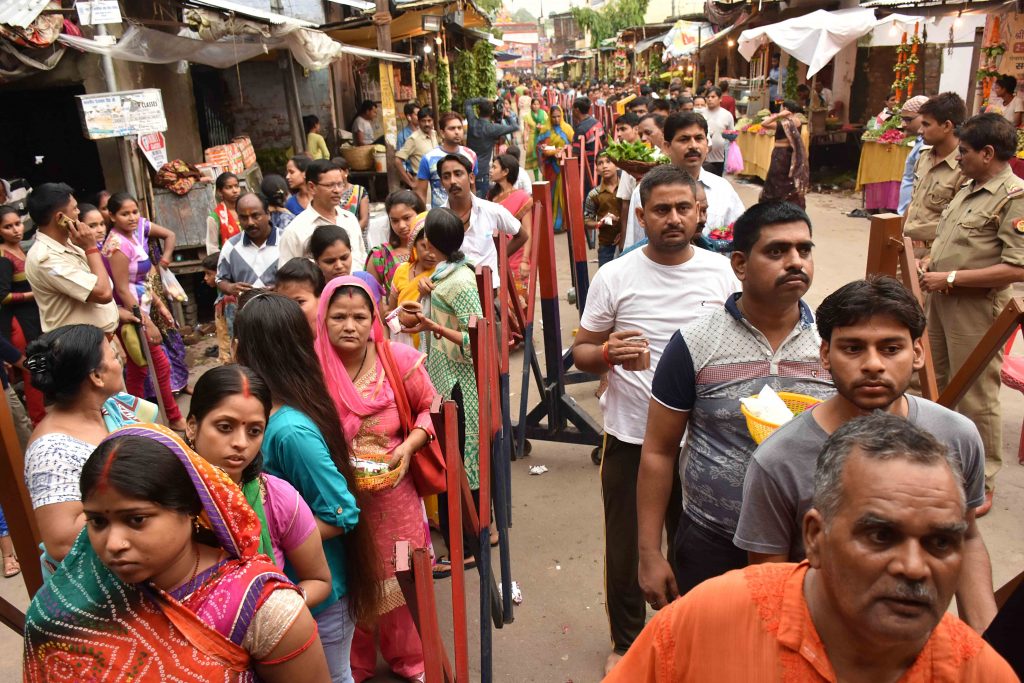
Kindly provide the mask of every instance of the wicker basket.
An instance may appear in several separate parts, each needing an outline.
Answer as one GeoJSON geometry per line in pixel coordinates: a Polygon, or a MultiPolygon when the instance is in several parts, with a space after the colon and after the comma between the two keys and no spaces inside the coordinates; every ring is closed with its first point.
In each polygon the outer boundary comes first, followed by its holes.
{"type": "Polygon", "coordinates": [[[662,164],[655,162],[647,162],[635,160],[614,160],[613,158],[612,162],[622,170],[628,173],[638,180],[642,179],[645,174],[655,167],[662,164]]]}
{"type": "MultiPolygon", "coordinates": [[[[755,443],[760,444],[779,428],[780,426],[765,421],[752,415],[741,402],[741,411],[745,417],[748,429],[755,443]]],[[[821,400],[811,396],[787,392],[777,392],[779,396],[794,415],[798,415],[814,405],[819,404],[821,400]]]]}
{"type": "Polygon", "coordinates": [[[356,146],[342,147],[340,150],[341,155],[346,159],[352,171],[369,171],[374,169],[374,145],[364,145],[362,146],[356,146]]]}
{"type": "Polygon", "coordinates": [[[392,488],[403,470],[400,468],[378,474],[365,476],[355,476],[355,483],[356,488],[361,491],[370,492],[385,490],[392,488]]]}

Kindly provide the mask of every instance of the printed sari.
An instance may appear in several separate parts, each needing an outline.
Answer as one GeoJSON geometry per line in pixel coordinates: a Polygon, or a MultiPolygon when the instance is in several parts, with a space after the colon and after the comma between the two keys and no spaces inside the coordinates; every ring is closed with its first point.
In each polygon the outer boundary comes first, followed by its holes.
{"type": "Polygon", "coordinates": [[[539,163],[536,145],[540,129],[549,127],[548,113],[544,109],[540,109],[536,112],[530,110],[524,119],[525,153],[525,160],[524,167],[529,173],[532,180],[538,180],[539,163]]]}
{"type": "Polygon", "coordinates": [[[541,162],[544,179],[550,183],[552,195],[552,208],[554,227],[554,232],[559,233],[563,231],[563,220],[565,204],[564,189],[564,177],[557,156],[544,154],[544,147],[554,147],[556,153],[564,147],[572,143],[573,137],[573,129],[563,121],[557,126],[545,126],[538,128],[538,135],[535,146],[537,155],[541,162]]]}
{"type": "Polygon", "coordinates": [[[788,201],[801,207],[805,207],[805,195],[809,188],[809,169],[806,151],[800,132],[800,124],[790,116],[779,119],[777,124],[782,127],[789,145],[785,147],[777,146],[773,148],[769,169],[758,201],[788,201]]]}
{"type": "Polygon", "coordinates": [[[257,553],[260,523],[238,488],[225,473],[193,453],[177,435],[162,425],[137,425],[122,428],[107,439],[131,435],[152,439],[170,448],[186,469],[204,506],[198,522],[212,533],[228,557],[195,577],[202,585],[188,594],[163,591],[149,584],[130,584],[121,581],[98,559],[84,529],[51,580],[36,594],[26,615],[23,670],[25,682],[102,680],[113,683],[185,680],[251,683],[256,680],[249,653],[242,647],[254,615],[275,590],[296,588],[266,558],[257,553]]]}
{"type": "MultiPolygon", "coordinates": [[[[318,331],[315,348],[323,369],[328,390],[337,408],[345,436],[354,457],[386,463],[406,438],[395,397],[397,391],[405,391],[411,407],[413,425],[434,435],[429,412],[435,392],[424,368],[424,355],[408,345],[387,341],[379,316],[374,316],[370,338],[377,351],[374,367],[353,381],[330,340],[326,325],[326,318],[332,295],[339,287],[350,286],[359,287],[374,301],[373,291],[358,276],[343,276],[332,280],[321,295],[317,321],[318,331]],[[382,362],[385,347],[389,348],[402,377],[389,377],[382,362]]],[[[396,540],[408,540],[415,547],[430,547],[430,537],[425,510],[411,476],[406,475],[397,486],[366,492],[361,518],[370,526],[384,567],[381,573],[383,598],[379,619],[374,630],[380,631],[381,652],[395,673],[404,678],[414,678],[424,671],[422,645],[396,577],[395,544],[396,540]]],[[[376,663],[375,632],[357,625],[352,647],[351,665],[357,681],[371,675],[376,663]]]]}

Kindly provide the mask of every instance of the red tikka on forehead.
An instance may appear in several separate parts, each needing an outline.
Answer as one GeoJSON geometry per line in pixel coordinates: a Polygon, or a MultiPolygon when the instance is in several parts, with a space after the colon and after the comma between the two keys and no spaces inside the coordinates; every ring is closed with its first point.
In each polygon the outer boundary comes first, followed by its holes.
{"type": "Polygon", "coordinates": [[[111,451],[107,461],[104,465],[96,484],[96,490],[102,490],[108,486],[109,474],[113,463],[118,454],[119,444],[117,444],[111,451]]]}

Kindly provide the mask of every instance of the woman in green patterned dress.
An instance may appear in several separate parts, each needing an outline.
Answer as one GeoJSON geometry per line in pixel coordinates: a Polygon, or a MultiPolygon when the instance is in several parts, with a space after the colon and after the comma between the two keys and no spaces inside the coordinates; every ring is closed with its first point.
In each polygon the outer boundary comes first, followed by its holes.
{"type": "MultiPolygon", "coordinates": [[[[475,498],[478,494],[479,476],[478,395],[469,334],[470,316],[481,316],[482,312],[474,269],[461,251],[464,235],[464,227],[461,219],[448,208],[436,208],[429,211],[425,221],[425,231],[428,242],[446,259],[437,265],[430,279],[432,286],[429,318],[420,314],[417,327],[402,330],[407,333],[426,332],[428,341],[426,370],[438,393],[457,402],[465,422],[464,464],[469,484],[475,498]]],[[[448,530],[441,528],[446,540],[448,530]]],[[[447,518],[442,514],[442,528],[447,518]]]]}

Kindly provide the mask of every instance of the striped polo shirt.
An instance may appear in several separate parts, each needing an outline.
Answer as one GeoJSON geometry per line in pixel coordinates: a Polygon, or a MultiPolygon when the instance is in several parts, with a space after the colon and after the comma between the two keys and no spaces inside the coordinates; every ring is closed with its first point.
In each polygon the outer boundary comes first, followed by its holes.
{"type": "Polygon", "coordinates": [[[775,390],[805,394],[824,399],[835,393],[830,375],[819,361],[820,341],[809,306],[800,301],[800,321],[774,352],[766,337],[744,318],[737,305],[741,293],[736,293],[726,301],[725,305],[676,332],[665,349],[655,375],[652,388],[653,398],[670,409],[689,413],[687,425],[688,435],[678,470],[684,493],[684,511],[696,523],[710,532],[731,539],[738,523],[746,469],[756,445],[749,433],[738,399],[759,393],[766,384],[775,390]]]}

